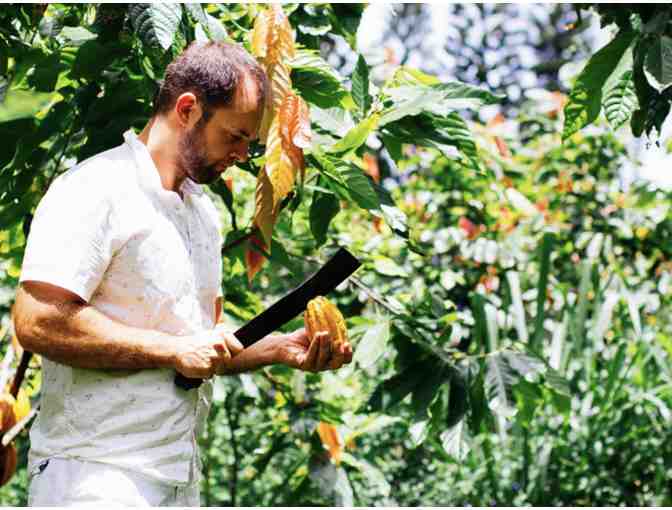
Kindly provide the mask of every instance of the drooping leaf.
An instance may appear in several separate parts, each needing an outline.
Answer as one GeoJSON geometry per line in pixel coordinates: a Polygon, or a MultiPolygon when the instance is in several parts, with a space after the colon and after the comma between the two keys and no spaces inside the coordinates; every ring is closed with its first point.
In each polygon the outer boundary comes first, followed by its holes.
{"type": "Polygon", "coordinates": [[[326,242],[326,234],[331,220],[337,215],[340,210],[340,204],[338,198],[332,193],[325,193],[319,190],[314,193],[311,204],[309,216],[311,231],[319,247],[326,242]]]}
{"type": "Polygon", "coordinates": [[[363,57],[359,55],[352,77],[352,89],[351,91],[352,97],[355,103],[359,108],[361,117],[365,117],[371,105],[372,101],[369,91],[369,69],[363,57]]]}
{"type": "Polygon", "coordinates": [[[245,254],[245,258],[248,280],[251,283],[254,277],[261,269],[266,260],[264,256],[258,248],[265,251],[266,246],[262,240],[261,240],[254,235],[249,239],[245,254]]]}
{"type": "Polygon", "coordinates": [[[258,173],[255,197],[256,204],[254,222],[260,230],[266,245],[270,247],[272,236],[272,232],[275,221],[275,211],[273,195],[273,188],[265,168],[261,168],[258,173]]]}
{"type": "Polygon", "coordinates": [[[664,35],[655,38],[650,45],[644,61],[644,73],[650,85],[660,93],[672,85],[672,38],[664,35]]]}
{"type": "Polygon", "coordinates": [[[417,387],[424,382],[427,374],[435,367],[435,363],[430,360],[419,360],[411,364],[402,371],[379,384],[374,392],[369,399],[366,405],[368,412],[386,412],[393,409],[417,387]]]}
{"type": "Polygon", "coordinates": [[[447,454],[454,458],[458,462],[464,461],[470,449],[470,444],[468,440],[468,428],[465,424],[465,420],[461,420],[457,424],[441,433],[440,437],[442,445],[447,454]]]}
{"type": "Polygon", "coordinates": [[[317,429],[318,433],[323,445],[329,452],[330,457],[332,458],[337,466],[340,464],[343,451],[343,442],[335,425],[324,422],[319,422],[317,429]]]}
{"type": "Polygon", "coordinates": [[[604,95],[603,104],[604,111],[608,121],[614,130],[619,129],[629,118],[634,110],[638,108],[638,103],[633,76],[633,46],[629,46],[621,58],[618,64],[605,84],[603,91],[604,95]]]}
{"type": "Polygon", "coordinates": [[[153,47],[159,47],[167,51],[172,45],[179,27],[182,15],[182,8],[180,4],[172,3],[155,3],[151,4],[130,4],[128,14],[135,31],[146,45],[153,47]]]}
{"type": "Polygon", "coordinates": [[[565,140],[583,127],[592,122],[598,117],[602,102],[603,87],[617,66],[625,52],[632,43],[634,36],[634,32],[620,31],[612,41],[592,56],[577,78],[564,110],[565,119],[562,138],[565,140]]]}
{"type": "Polygon", "coordinates": [[[277,207],[281,200],[290,192],[294,185],[295,175],[296,170],[288,154],[283,148],[282,139],[280,133],[279,117],[276,116],[271,125],[268,136],[266,152],[266,170],[272,187],[273,195],[273,208],[277,207]]]}
{"type": "Polygon", "coordinates": [[[508,362],[508,358],[497,351],[488,355],[486,362],[487,367],[485,381],[485,391],[488,401],[488,405],[490,409],[494,414],[508,418],[513,417],[517,411],[513,394],[513,387],[518,381],[519,377],[517,373],[513,371],[508,362]]]}
{"type": "Polygon", "coordinates": [[[385,351],[390,335],[390,322],[385,320],[369,327],[364,335],[357,345],[353,357],[353,361],[362,368],[366,368],[374,365],[378,359],[382,356],[385,351]]]}

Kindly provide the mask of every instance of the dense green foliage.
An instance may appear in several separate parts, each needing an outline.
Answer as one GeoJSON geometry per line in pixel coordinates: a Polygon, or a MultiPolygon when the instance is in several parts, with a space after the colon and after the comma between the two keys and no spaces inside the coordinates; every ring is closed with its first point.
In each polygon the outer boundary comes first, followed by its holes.
{"type": "Polygon", "coordinates": [[[655,127],[660,138],[661,126],[670,111],[672,76],[672,30],[670,26],[671,7],[667,5],[637,4],[617,5],[601,4],[576,4],[577,9],[590,6],[598,12],[603,26],[615,25],[617,31],[612,41],[592,56],[576,81],[565,109],[566,118],[563,135],[564,139],[584,126],[596,120],[601,110],[606,117],[614,131],[629,122],[632,133],[637,137],[645,133],[649,136],[655,127]]]}
{"type": "MultiPolygon", "coordinates": [[[[672,337],[665,312],[672,288],[670,195],[642,186],[622,190],[617,173],[626,151],[603,126],[591,133],[561,133],[563,120],[557,110],[543,114],[531,103],[513,120],[496,119],[486,126],[466,123],[458,112],[498,102],[499,95],[457,82],[441,83],[435,78],[402,66],[387,83],[372,83],[368,64],[360,57],[348,81],[318,56],[321,38],[341,35],[353,46],[361,5],[285,5],[302,49],[291,67],[294,86],[309,104],[314,135],[305,178],[288,200],[275,228],[270,260],[253,281],[248,280],[246,252],[252,248],[255,176],[263,160],[258,146],[250,163],[230,170],[233,192],[222,182],[209,188],[225,223],[224,273],[225,313],[231,325],[247,320],[305,278],[341,244],[361,258],[365,266],[331,296],[346,316],[355,351],[354,363],[334,373],[311,374],[276,366],[251,374],[217,379],[214,405],[202,443],[205,464],[204,505],[602,505],[672,505],[670,431],[672,337]],[[335,463],[316,430],[319,423],[334,424],[341,463],[335,463]]],[[[72,5],[50,4],[46,11],[37,6],[12,6],[0,11],[0,56],[6,85],[0,107],[0,129],[10,142],[0,153],[1,282],[9,291],[2,311],[6,316],[19,273],[29,215],[53,178],[75,162],[120,143],[123,130],[144,126],[163,67],[189,40],[213,38],[245,42],[259,5],[166,6],[72,5]]],[[[0,493],[2,504],[24,504],[26,435],[19,436],[21,470],[0,493]]],[[[299,317],[287,329],[302,325],[299,317]]]]}

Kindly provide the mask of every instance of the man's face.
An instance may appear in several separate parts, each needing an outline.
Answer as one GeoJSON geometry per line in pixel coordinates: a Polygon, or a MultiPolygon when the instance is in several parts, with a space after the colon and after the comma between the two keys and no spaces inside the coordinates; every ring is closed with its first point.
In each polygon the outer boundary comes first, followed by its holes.
{"type": "Polygon", "coordinates": [[[250,78],[241,81],[232,102],[228,106],[214,109],[211,117],[206,122],[202,118],[189,130],[184,133],[179,142],[179,158],[178,163],[185,175],[200,184],[208,184],[213,182],[230,166],[237,162],[243,162],[247,160],[250,141],[257,139],[257,132],[263,111],[257,98],[256,86],[250,78]]]}

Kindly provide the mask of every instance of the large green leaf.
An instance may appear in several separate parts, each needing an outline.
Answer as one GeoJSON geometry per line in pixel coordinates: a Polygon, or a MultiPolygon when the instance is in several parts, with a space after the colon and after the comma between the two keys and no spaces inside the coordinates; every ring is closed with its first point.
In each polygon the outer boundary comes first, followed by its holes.
{"type": "Polygon", "coordinates": [[[292,70],[291,77],[293,86],[306,101],[322,108],[331,108],[339,105],[342,98],[348,93],[342,85],[343,79],[325,60],[321,58],[318,52],[309,50],[299,50],[289,64],[292,70]]]}
{"type": "Polygon", "coordinates": [[[361,117],[365,117],[371,105],[372,101],[369,91],[369,69],[363,57],[359,55],[352,77],[352,85],[351,92],[353,100],[360,110],[361,117]]]}
{"type": "Polygon", "coordinates": [[[453,111],[459,109],[477,109],[485,105],[495,104],[500,102],[505,98],[478,87],[458,82],[450,82],[431,85],[420,85],[402,86],[386,89],[385,94],[392,100],[392,105],[384,111],[381,117],[381,126],[407,116],[413,116],[425,112],[440,116],[447,116],[453,111]]]}
{"type": "Polygon", "coordinates": [[[465,420],[461,420],[455,425],[441,433],[440,437],[442,445],[447,454],[458,462],[464,461],[470,449],[470,443],[468,439],[469,430],[465,423],[465,420]]]}
{"type": "Polygon", "coordinates": [[[152,4],[131,4],[128,11],[130,19],[135,31],[145,44],[151,47],[159,47],[166,51],[171,47],[180,24],[182,13],[182,8],[180,4],[172,3],[154,3],[152,4]]]}
{"type": "Polygon", "coordinates": [[[445,117],[441,117],[430,114],[424,113],[416,116],[408,116],[387,124],[380,128],[383,134],[418,145],[432,147],[444,152],[450,151],[449,146],[455,147],[473,161],[478,159],[477,149],[472,135],[464,120],[456,113],[452,113],[445,117]]]}
{"type": "Polygon", "coordinates": [[[340,210],[340,204],[338,198],[332,193],[325,193],[319,190],[314,193],[310,208],[309,218],[311,231],[319,247],[326,242],[326,234],[331,220],[337,215],[340,210]]]}
{"type": "Polygon", "coordinates": [[[6,93],[4,102],[0,103],[0,123],[7,122],[18,119],[26,118],[30,118],[49,106],[56,98],[58,94],[42,92],[35,92],[27,90],[11,89],[6,93]]]}
{"type": "Polygon", "coordinates": [[[603,107],[608,121],[615,131],[624,124],[629,118],[632,113],[638,106],[633,77],[633,59],[634,45],[630,45],[626,50],[611,75],[606,82],[603,88],[604,99],[603,100],[603,107]]]}
{"type": "Polygon", "coordinates": [[[380,206],[380,200],[378,194],[374,188],[374,184],[370,177],[364,173],[361,169],[349,162],[326,155],[314,154],[316,160],[319,163],[318,168],[333,190],[344,199],[349,201],[353,201],[360,207],[367,210],[377,210],[380,206]]]}
{"type": "Polygon", "coordinates": [[[489,408],[494,414],[508,418],[513,417],[517,411],[513,394],[513,388],[519,379],[519,374],[513,370],[509,364],[508,358],[500,352],[494,352],[487,356],[486,364],[485,391],[489,408]]]}
{"type": "Polygon", "coordinates": [[[644,72],[650,85],[660,93],[672,85],[672,38],[667,36],[663,36],[656,37],[650,45],[644,61],[644,72]]]}
{"type": "Polygon", "coordinates": [[[370,134],[378,127],[380,117],[377,113],[367,117],[349,131],[344,138],[340,140],[333,146],[328,149],[329,152],[338,153],[355,150],[365,143],[370,134]]]}
{"type": "Polygon", "coordinates": [[[357,345],[353,357],[353,361],[362,368],[366,368],[374,365],[378,359],[382,356],[386,349],[390,334],[390,322],[387,320],[381,320],[381,321],[369,327],[364,335],[357,345]]]}
{"type": "Polygon", "coordinates": [[[365,410],[369,412],[387,412],[393,409],[405,398],[412,393],[415,388],[423,384],[431,371],[436,368],[435,363],[431,360],[420,360],[415,362],[397,374],[379,384],[367,402],[365,410]]]}
{"type": "Polygon", "coordinates": [[[603,94],[603,87],[619,64],[623,55],[634,40],[634,32],[620,31],[612,41],[592,56],[577,78],[564,110],[565,118],[562,139],[566,139],[583,127],[596,120],[600,112],[603,94]]]}

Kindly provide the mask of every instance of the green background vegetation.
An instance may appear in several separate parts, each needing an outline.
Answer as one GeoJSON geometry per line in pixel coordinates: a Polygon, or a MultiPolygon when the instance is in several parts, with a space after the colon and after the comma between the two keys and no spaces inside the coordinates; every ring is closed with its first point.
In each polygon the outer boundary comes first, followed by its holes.
{"type": "MultiPolygon", "coordinates": [[[[524,101],[500,123],[468,121],[479,109],[507,99],[477,86],[445,81],[402,65],[383,82],[373,79],[363,56],[346,76],[319,55],[336,35],[355,48],[356,32],[364,7],[352,4],[284,5],[302,50],[292,64],[292,84],[310,105],[314,139],[307,155],[306,178],[287,199],[275,229],[270,260],[250,283],[244,253],[250,251],[256,170],[263,164],[263,148],[253,146],[251,162],[229,171],[233,192],[222,181],[208,188],[225,222],[223,289],[227,322],[242,324],[308,276],[340,246],[347,246],[365,265],[330,297],[345,314],[355,352],[354,363],[334,373],[308,374],[276,365],[252,374],[217,379],[215,401],[202,443],[205,466],[203,505],[219,505],[668,505],[672,504],[671,368],[672,340],[668,310],[672,284],[670,195],[643,182],[624,189],[618,172],[628,154],[611,129],[630,124],[637,135],[661,124],[660,108],[667,108],[665,46],[639,63],[637,51],[666,43],[667,21],[654,25],[648,12],[621,20],[607,65],[599,51],[579,75],[564,111],[524,101]],[[316,431],[319,422],[334,424],[341,439],[341,463],[334,463],[316,431]],[[630,94],[640,74],[660,88],[630,94]],[[623,59],[636,43],[634,60],[623,59]]],[[[18,280],[30,215],[53,179],[76,162],[120,143],[128,126],[141,130],[150,115],[152,98],[167,63],[192,40],[232,40],[245,43],[259,5],[41,5],[3,6],[0,10],[0,164],[0,283],[5,293],[0,304],[4,325],[18,280]]],[[[18,436],[19,471],[0,493],[1,505],[25,505],[27,433],[18,436]]],[[[31,367],[28,383],[37,384],[40,369],[31,367]]],[[[299,317],[287,329],[302,325],[299,317]]]]}

